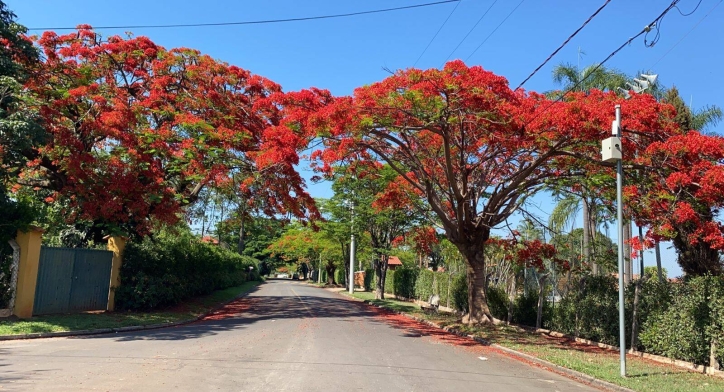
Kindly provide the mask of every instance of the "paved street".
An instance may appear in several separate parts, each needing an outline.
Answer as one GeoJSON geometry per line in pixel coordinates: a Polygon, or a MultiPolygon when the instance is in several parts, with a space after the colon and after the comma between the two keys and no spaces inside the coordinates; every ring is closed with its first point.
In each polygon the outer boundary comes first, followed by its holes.
{"type": "Polygon", "coordinates": [[[338,294],[296,282],[273,280],[264,284],[251,294],[210,319],[185,326],[148,331],[83,337],[0,342],[0,391],[31,390],[66,390],[155,391],[163,390],[308,391],[362,390],[367,391],[583,391],[595,389],[547,371],[513,360],[491,349],[388,315],[362,304],[341,298],[338,294]]]}

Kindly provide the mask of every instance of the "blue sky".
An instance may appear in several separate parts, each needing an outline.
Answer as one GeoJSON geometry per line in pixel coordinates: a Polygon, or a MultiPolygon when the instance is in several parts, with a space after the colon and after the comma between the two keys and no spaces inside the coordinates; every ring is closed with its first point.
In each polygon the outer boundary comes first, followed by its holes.
{"type": "MultiPolygon", "coordinates": [[[[381,80],[388,74],[383,68],[395,69],[412,67],[457,3],[449,3],[430,7],[337,19],[258,25],[163,29],[133,29],[134,34],[147,36],[164,47],[189,47],[274,80],[290,91],[312,86],[329,89],[336,95],[350,94],[355,87],[381,80]]],[[[465,41],[461,41],[494,0],[463,0],[417,64],[418,68],[440,67],[448,57],[464,59],[469,65],[477,64],[507,78],[514,88],[596,10],[605,0],[497,1],[465,41]],[[518,7],[493,35],[489,35],[516,6],[518,7]]],[[[228,22],[336,14],[425,3],[430,0],[304,1],[282,0],[249,1],[127,0],[120,2],[89,0],[4,0],[18,16],[18,21],[28,27],[72,27],[82,23],[94,26],[228,22]]],[[[641,70],[650,70],[658,74],[660,82],[666,86],[676,85],[684,98],[698,108],[708,104],[724,107],[724,75],[721,71],[724,55],[720,41],[724,34],[724,7],[721,0],[702,0],[696,12],[686,18],[674,9],[662,21],[659,42],[652,48],[645,47],[642,36],[605,64],[631,74],[641,70]]],[[[670,0],[613,0],[598,16],[525,85],[525,89],[543,91],[556,88],[550,77],[553,66],[565,62],[586,66],[600,61],[669,6],[670,0]]],[[[672,277],[680,273],[672,250],[665,250],[664,263],[672,277]]],[[[331,192],[326,184],[309,185],[312,196],[327,197],[331,192]]],[[[697,7],[698,0],[682,0],[679,7],[684,14],[697,7]]],[[[542,210],[550,210],[551,200],[539,196],[535,201],[542,210]]],[[[124,30],[100,30],[104,35],[122,34],[124,30]]],[[[724,125],[710,130],[723,133],[724,125]]]]}

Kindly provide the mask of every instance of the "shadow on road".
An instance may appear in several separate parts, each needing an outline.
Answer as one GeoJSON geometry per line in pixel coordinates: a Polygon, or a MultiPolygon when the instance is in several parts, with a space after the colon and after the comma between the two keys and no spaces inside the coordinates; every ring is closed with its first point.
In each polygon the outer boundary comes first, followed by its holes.
{"type": "MultiPolygon", "coordinates": [[[[151,330],[122,333],[118,333],[113,339],[121,342],[143,340],[178,340],[195,339],[215,335],[225,331],[238,330],[259,322],[286,319],[299,319],[328,318],[354,322],[364,317],[368,322],[382,323],[403,331],[402,336],[411,338],[432,337],[444,342],[461,346],[477,346],[477,343],[468,339],[462,339],[436,328],[428,326],[395,313],[343,298],[326,290],[314,289],[314,295],[289,295],[288,290],[283,294],[275,294],[281,290],[274,290],[274,285],[289,285],[290,283],[282,281],[271,281],[259,287],[268,286],[263,290],[259,290],[227,305],[200,321],[181,326],[151,330]]],[[[72,339],[107,339],[108,335],[77,336],[72,339]]],[[[308,292],[311,287],[300,283],[291,283],[291,287],[308,292]]]]}

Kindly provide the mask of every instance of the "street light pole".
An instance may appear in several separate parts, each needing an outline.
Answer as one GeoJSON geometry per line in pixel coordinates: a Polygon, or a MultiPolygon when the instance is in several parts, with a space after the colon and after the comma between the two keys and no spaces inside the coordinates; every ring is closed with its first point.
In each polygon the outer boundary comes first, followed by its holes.
{"type": "Polygon", "coordinates": [[[355,242],[354,227],[354,204],[351,205],[352,217],[351,235],[350,250],[349,277],[349,292],[351,295],[354,291],[354,272],[355,250],[356,246],[355,242]]]}
{"type": "Polygon", "coordinates": [[[615,120],[614,124],[615,136],[619,141],[619,148],[621,152],[621,156],[617,161],[617,174],[616,178],[617,196],[617,214],[618,236],[618,267],[619,289],[619,323],[620,365],[620,373],[622,377],[626,377],[626,357],[625,334],[625,325],[624,321],[625,317],[624,306],[624,248],[623,244],[624,236],[623,217],[622,198],[622,185],[623,179],[622,156],[623,156],[621,138],[621,107],[618,103],[615,107],[615,120]]]}

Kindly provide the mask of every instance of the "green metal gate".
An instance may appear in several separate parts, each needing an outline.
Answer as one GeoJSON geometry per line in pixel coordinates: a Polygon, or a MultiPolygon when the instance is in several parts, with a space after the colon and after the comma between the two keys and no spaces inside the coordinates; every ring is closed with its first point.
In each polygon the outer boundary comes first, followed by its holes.
{"type": "Polygon", "coordinates": [[[113,253],[109,251],[88,249],[46,247],[41,248],[35,298],[34,302],[33,315],[81,312],[79,311],[105,310],[107,306],[113,253]]]}

